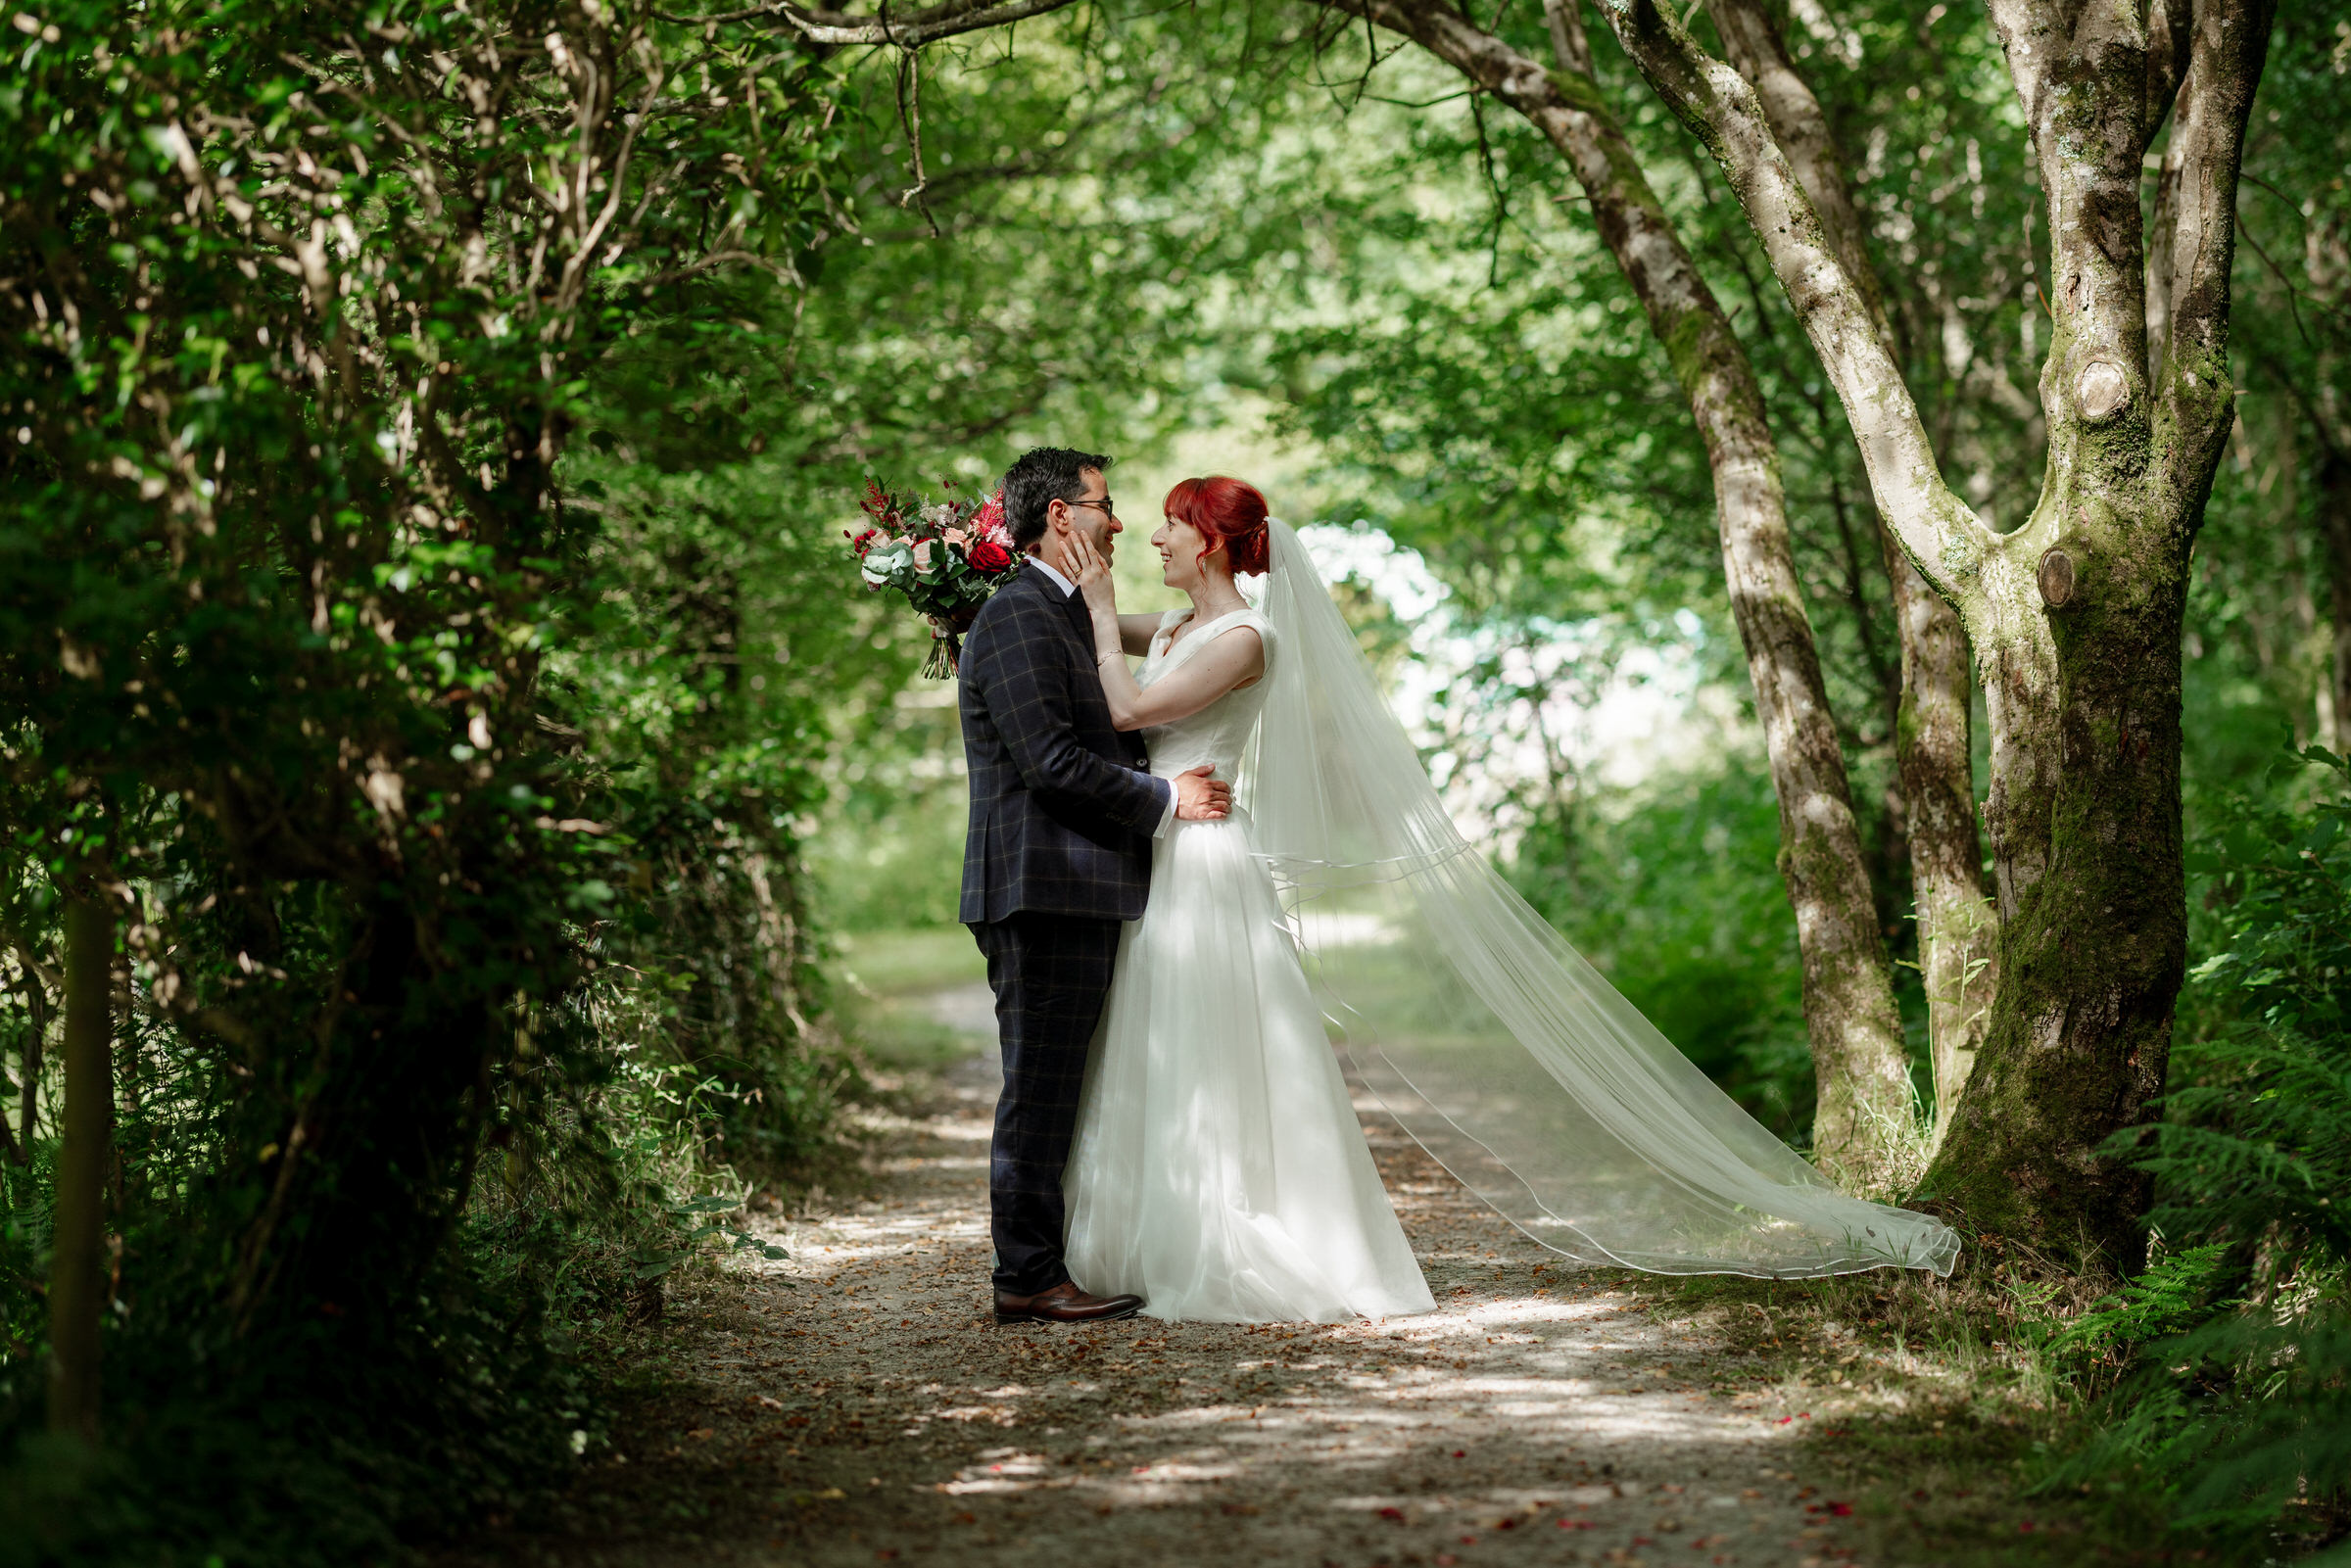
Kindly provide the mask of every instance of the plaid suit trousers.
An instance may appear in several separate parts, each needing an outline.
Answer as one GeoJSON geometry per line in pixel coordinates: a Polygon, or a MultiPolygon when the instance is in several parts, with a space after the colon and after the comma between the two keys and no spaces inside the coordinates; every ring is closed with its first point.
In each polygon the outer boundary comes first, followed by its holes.
{"type": "Polygon", "coordinates": [[[1111,982],[1122,924],[1114,920],[1017,911],[1003,920],[974,924],[971,927],[985,957],[998,1019],[1004,1080],[996,1111],[990,1164],[991,1232],[996,1254],[995,1288],[1023,1296],[1050,1288],[1069,1278],[1063,1259],[1065,1212],[1063,1178],[1075,1131],[1089,1045],[1111,982]]]}

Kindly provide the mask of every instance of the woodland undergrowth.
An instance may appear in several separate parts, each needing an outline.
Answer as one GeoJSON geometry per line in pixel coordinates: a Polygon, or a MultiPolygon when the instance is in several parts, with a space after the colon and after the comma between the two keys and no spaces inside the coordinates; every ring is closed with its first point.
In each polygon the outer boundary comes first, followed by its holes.
{"type": "Polygon", "coordinates": [[[2115,1561],[2351,1562],[2351,1229],[2341,1211],[2351,1180],[2351,941],[2340,917],[2351,904],[2351,764],[2314,747],[2278,764],[2256,797],[2226,801],[2194,857],[2201,961],[2184,999],[2164,1117],[2107,1151],[2144,1165],[2156,1182],[2148,1265],[2108,1295],[2014,1250],[1970,1249],[1950,1281],[1873,1274],[1799,1284],[1700,1279],[1656,1288],[1660,1309],[1692,1314],[1757,1356],[1765,1384],[1806,1398],[1811,1438],[1874,1488],[1875,1514],[1894,1554],[1931,1552],[1938,1563],[2055,1561],[2077,1557],[2087,1528],[2115,1561]]]}

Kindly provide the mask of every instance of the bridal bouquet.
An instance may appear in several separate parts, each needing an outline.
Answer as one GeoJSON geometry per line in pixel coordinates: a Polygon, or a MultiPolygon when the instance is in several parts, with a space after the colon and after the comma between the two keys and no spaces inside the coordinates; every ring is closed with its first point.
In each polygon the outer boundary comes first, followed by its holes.
{"type": "Polygon", "coordinates": [[[862,532],[847,536],[868,590],[896,589],[930,623],[935,641],[922,674],[939,680],[955,673],[963,633],[968,631],[982,604],[1017,571],[1019,562],[1004,516],[1000,491],[987,499],[927,502],[913,492],[894,492],[872,480],[860,507],[872,521],[862,532]]]}

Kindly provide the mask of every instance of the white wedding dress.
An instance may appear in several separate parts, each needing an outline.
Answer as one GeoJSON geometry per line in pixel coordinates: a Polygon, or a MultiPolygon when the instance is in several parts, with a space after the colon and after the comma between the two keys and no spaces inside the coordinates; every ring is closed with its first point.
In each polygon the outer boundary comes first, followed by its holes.
{"type": "Polygon", "coordinates": [[[1146,914],[1127,927],[1088,1069],[1066,1185],[1068,1267],[1086,1290],[1144,1295],[1150,1314],[1168,1319],[1319,1320],[1425,1311],[1433,1307],[1362,1137],[1337,1059],[1429,1155],[1525,1234],[1572,1265],[1795,1279],[1896,1266],[1948,1276],[1960,1238],[1939,1219],[1844,1193],[1735,1104],[1537,915],[1454,825],[1296,531],[1270,519],[1271,565],[1257,603],[1169,641],[1190,611],[1167,616],[1137,680],[1153,685],[1233,627],[1252,626],[1266,641],[1266,675],[1186,720],[1145,731],[1152,771],[1166,777],[1206,762],[1235,784],[1235,809],[1224,822],[1176,824],[1157,845],[1146,914]]]}
{"type": "MultiPolygon", "coordinates": [[[[1239,810],[1221,822],[1176,822],[1156,846],[1146,913],[1124,929],[1113,983],[1089,1057],[1080,1117],[1067,1172],[1066,1260],[1073,1277],[1090,1292],[1143,1295],[1146,1315],[1177,1321],[1324,1321],[1426,1312],[1434,1306],[1371,1159],[1269,871],[1252,846],[1250,819],[1239,810]]],[[[1237,611],[1198,627],[1170,647],[1171,635],[1193,614],[1184,609],[1166,616],[1136,680],[1147,689],[1219,637],[1246,625],[1264,639],[1269,675],[1180,721],[1144,730],[1152,773],[1168,778],[1207,762],[1225,780],[1235,777],[1282,654],[1271,626],[1254,610],[1237,611]]]]}

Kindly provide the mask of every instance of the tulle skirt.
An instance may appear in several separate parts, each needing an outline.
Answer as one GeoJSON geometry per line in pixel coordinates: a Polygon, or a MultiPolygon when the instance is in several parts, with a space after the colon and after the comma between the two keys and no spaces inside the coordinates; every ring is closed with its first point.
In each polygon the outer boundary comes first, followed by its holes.
{"type": "Polygon", "coordinates": [[[1247,821],[1240,813],[1218,823],[1176,823],[1157,845],[1147,911],[1124,928],[1113,985],[1091,1048],[1078,1131],[1066,1174],[1068,1269],[1086,1291],[1143,1295],[1149,1317],[1242,1322],[1323,1321],[1427,1312],[1434,1305],[1381,1183],[1266,871],[1250,852],[1247,821]]]}

